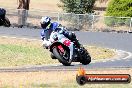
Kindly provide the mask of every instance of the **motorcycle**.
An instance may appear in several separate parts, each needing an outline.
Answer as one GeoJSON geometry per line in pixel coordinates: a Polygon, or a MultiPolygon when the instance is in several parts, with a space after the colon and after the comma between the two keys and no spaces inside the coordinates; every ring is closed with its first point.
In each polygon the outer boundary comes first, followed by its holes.
{"type": "Polygon", "coordinates": [[[10,27],[11,24],[10,23],[9,19],[5,16],[6,14],[6,10],[2,8],[0,8],[0,26],[10,27]]]}
{"type": "Polygon", "coordinates": [[[76,42],[72,41],[74,42],[72,42],[67,38],[62,34],[60,34],[57,32],[52,32],[50,38],[52,41],[52,43],[49,48],[51,53],[51,58],[54,59],[59,59],[57,60],[65,66],[67,66],[71,65],[72,62],[79,62],[83,64],[84,65],[86,65],[90,63],[91,61],[91,57],[86,49],[82,46],[79,48],[77,47],[76,42]],[[70,58],[70,51],[69,47],[71,43],[73,43],[73,54],[72,58],[73,57],[71,61],[70,58]],[[57,37],[53,39],[53,36],[55,36],[57,37]],[[64,41],[61,41],[62,40],[64,41]]]}

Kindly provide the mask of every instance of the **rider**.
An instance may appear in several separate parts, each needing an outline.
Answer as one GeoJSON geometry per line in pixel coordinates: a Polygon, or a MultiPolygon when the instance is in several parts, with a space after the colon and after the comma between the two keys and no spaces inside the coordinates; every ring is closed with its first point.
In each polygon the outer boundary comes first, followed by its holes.
{"type": "MultiPolygon", "coordinates": [[[[43,45],[47,50],[48,48],[51,44],[51,41],[49,41],[51,33],[55,31],[60,33],[61,34],[65,35],[64,36],[72,41],[77,41],[78,43],[78,40],[73,38],[77,38],[76,37],[74,33],[67,32],[63,27],[60,27],[60,24],[56,22],[51,23],[51,18],[46,16],[47,17],[42,17],[41,20],[40,24],[41,22],[41,26],[43,29],[41,33],[41,37],[43,41],[43,45]]],[[[72,60],[73,52],[73,43],[71,43],[70,46],[68,46],[70,50],[70,57],[69,62],[73,61],[72,60]]],[[[66,40],[62,40],[63,42],[66,40]]]]}
{"type": "Polygon", "coordinates": [[[54,31],[60,30],[58,31],[60,32],[66,37],[72,41],[73,42],[74,40],[79,48],[80,48],[80,44],[76,38],[76,37],[75,33],[66,31],[64,28],[62,28],[60,24],[56,22],[51,23],[53,22],[51,22],[51,18],[47,16],[41,18],[41,22],[40,23],[43,30],[42,30],[41,34],[41,38],[43,41],[43,45],[47,48],[51,43],[48,39],[50,38],[50,34],[54,31]]]}

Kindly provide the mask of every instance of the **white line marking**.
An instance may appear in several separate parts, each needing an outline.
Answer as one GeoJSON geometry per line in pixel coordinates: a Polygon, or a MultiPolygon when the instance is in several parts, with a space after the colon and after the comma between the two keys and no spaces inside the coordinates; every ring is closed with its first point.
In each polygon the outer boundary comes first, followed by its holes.
{"type": "Polygon", "coordinates": [[[124,52],[128,54],[128,56],[121,59],[127,59],[132,57],[132,53],[130,52],[125,51],[121,50],[117,50],[120,52],[124,52]]]}
{"type": "Polygon", "coordinates": [[[25,40],[29,40],[33,41],[31,40],[35,41],[38,40],[36,41],[41,41],[43,40],[35,39],[26,38],[22,38],[18,37],[20,38],[16,37],[12,37],[6,36],[2,36],[1,37],[5,38],[9,38],[18,39],[25,40]]]}

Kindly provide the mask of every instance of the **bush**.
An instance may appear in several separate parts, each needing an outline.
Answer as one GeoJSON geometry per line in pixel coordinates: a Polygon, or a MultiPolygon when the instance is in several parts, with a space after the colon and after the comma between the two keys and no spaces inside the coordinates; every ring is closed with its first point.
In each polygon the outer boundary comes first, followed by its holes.
{"type": "Polygon", "coordinates": [[[106,11],[106,15],[108,16],[112,16],[125,17],[132,17],[132,0],[111,0],[106,11]]]}
{"type": "Polygon", "coordinates": [[[111,0],[109,3],[108,7],[106,11],[106,16],[111,16],[116,17],[114,18],[106,18],[105,21],[106,25],[109,26],[121,26],[125,25],[129,26],[130,22],[130,19],[129,18],[115,18],[117,17],[132,17],[132,0],[111,0]]]}
{"type": "Polygon", "coordinates": [[[89,13],[93,13],[93,10],[94,4],[96,0],[61,0],[59,1],[63,4],[58,4],[58,7],[60,7],[65,11],[69,13],[82,14],[89,13]]]}

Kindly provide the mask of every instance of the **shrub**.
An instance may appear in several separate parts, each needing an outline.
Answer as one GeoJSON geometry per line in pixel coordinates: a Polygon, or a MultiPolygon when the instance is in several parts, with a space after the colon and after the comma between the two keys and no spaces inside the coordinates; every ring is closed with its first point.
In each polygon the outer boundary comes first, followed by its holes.
{"type": "Polygon", "coordinates": [[[82,14],[88,13],[92,13],[93,11],[94,4],[96,0],[61,0],[59,1],[63,4],[58,4],[59,8],[60,7],[65,11],[69,13],[82,14]]]}
{"type": "Polygon", "coordinates": [[[106,11],[106,15],[108,16],[112,16],[125,17],[132,17],[132,0],[111,0],[106,11]]]}
{"type": "MultiPolygon", "coordinates": [[[[132,0],[111,0],[109,3],[108,7],[106,11],[106,16],[121,17],[132,17],[132,0]]],[[[105,21],[106,25],[109,26],[121,26],[125,25],[129,26],[130,22],[130,19],[128,18],[113,18],[115,19],[111,18],[113,19],[109,18],[106,18],[105,21]]]]}

